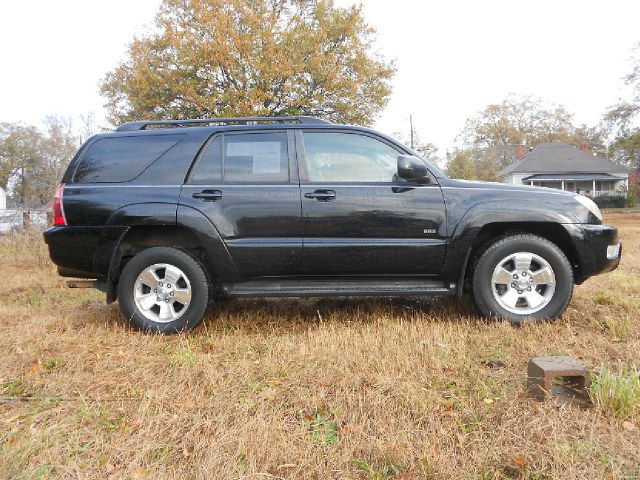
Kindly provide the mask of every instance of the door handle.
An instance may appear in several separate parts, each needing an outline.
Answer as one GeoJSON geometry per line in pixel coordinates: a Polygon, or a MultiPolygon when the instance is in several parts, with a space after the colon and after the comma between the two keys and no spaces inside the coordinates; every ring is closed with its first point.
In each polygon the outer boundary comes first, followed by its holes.
{"type": "Polygon", "coordinates": [[[336,192],[332,190],[316,190],[313,192],[309,192],[304,194],[305,198],[315,199],[321,201],[328,201],[336,198],[336,192]]]}
{"type": "Polygon", "coordinates": [[[207,201],[215,201],[222,198],[222,191],[218,190],[205,189],[200,192],[194,193],[192,194],[192,198],[207,201]]]}

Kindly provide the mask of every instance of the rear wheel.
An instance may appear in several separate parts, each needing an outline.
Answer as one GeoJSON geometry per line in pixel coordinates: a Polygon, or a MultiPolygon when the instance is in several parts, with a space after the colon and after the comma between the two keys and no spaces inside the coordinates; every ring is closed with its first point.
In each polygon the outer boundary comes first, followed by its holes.
{"type": "Polygon", "coordinates": [[[473,292],[476,305],[483,316],[503,318],[517,325],[527,321],[535,321],[557,318],[565,311],[572,297],[574,280],[571,266],[563,252],[553,243],[543,238],[528,234],[519,234],[502,238],[489,247],[480,257],[475,266],[473,278],[473,292]]]}
{"type": "Polygon", "coordinates": [[[139,253],[127,263],[120,277],[118,287],[118,298],[121,311],[134,327],[141,330],[168,333],[190,330],[200,324],[206,312],[209,298],[209,288],[207,278],[201,265],[190,254],[176,248],[166,247],[153,247],[139,253]]]}

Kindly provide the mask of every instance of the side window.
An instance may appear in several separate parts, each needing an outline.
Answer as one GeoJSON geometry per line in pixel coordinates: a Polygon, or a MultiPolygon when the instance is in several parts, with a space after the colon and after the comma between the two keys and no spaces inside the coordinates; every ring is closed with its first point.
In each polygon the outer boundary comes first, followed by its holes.
{"type": "Polygon", "coordinates": [[[251,183],[259,182],[272,183],[289,181],[289,168],[287,135],[283,132],[276,132],[272,133],[230,134],[223,136],[223,181],[228,182],[251,183]]]}
{"type": "Polygon", "coordinates": [[[79,183],[102,182],[126,182],[134,179],[166,152],[184,138],[184,135],[138,135],[140,136],[112,137],[100,139],[93,143],[84,154],[74,174],[74,181],[79,183]]]}
{"type": "Polygon", "coordinates": [[[221,159],[222,147],[222,138],[219,134],[209,143],[197,164],[191,179],[190,183],[197,184],[204,184],[220,182],[222,175],[222,163],[221,159]]]}
{"type": "Polygon", "coordinates": [[[303,139],[310,182],[389,182],[400,183],[406,181],[397,176],[397,158],[400,153],[394,148],[374,138],[358,134],[326,132],[303,132],[303,139]]]}

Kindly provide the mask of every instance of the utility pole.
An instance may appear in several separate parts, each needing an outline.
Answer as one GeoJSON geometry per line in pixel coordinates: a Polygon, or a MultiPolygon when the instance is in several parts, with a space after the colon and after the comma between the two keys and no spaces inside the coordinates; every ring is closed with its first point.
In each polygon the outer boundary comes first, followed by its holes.
{"type": "Polygon", "coordinates": [[[413,150],[414,147],[414,134],[413,119],[411,114],[410,117],[410,145],[413,150]]]}
{"type": "Polygon", "coordinates": [[[413,115],[409,115],[409,125],[411,129],[411,148],[413,148],[413,115]]]}

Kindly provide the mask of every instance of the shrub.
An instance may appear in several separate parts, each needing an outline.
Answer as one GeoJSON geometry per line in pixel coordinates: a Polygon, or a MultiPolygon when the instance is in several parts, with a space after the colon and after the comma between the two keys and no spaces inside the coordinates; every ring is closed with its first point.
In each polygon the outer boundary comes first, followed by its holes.
{"type": "Polygon", "coordinates": [[[627,202],[627,206],[630,207],[637,207],[640,202],[640,185],[630,185],[629,188],[627,202]]]}
{"type": "Polygon", "coordinates": [[[596,204],[601,208],[623,208],[627,206],[627,199],[623,196],[601,196],[593,198],[593,199],[596,204]]]}

